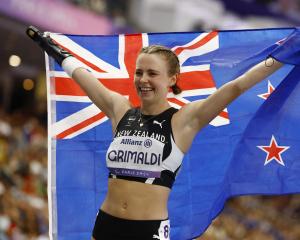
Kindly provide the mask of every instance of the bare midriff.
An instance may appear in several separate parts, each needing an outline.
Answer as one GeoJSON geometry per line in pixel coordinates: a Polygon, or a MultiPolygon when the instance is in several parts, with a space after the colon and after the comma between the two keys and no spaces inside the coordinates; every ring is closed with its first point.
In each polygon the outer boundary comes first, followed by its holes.
{"type": "Polygon", "coordinates": [[[108,192],[104,201],[101,207],[103,211],[113,216],[125,219],[136,220],[163,220],[168,218],[168,214],[167,205],[170,189],[166,187],[125,180],[119,179],[109,179],[108,186],[108,192]]]}

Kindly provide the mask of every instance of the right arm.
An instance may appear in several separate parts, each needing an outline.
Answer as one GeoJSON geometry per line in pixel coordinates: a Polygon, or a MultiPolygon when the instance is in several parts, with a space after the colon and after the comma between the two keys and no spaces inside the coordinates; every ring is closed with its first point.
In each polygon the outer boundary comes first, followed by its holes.
{"type": "Polygon", "coordinates": [[[115,130],[118,123],[122,117],[123,117],[127,110],[131,108],[130,101],[120,94],[109,89],[103,85],[100,81],[84,68],[78,68],[73,71],[72,75],[72,79],[76,81],[91,100],[99,109],[105,113],[107,117],[111,119],[113,130],[115,130]]]}
{"type": "Polygon", "coordinates": [[[34,26],[29,26],[26,30],[26,34],[42,48],[49,56],[53,57],[58,64],[63,67],[66,73],[71,77],[79,84],[81,88],[98,108],[105,113],[107,117],[111,119],[112,123],[113,130],[115,130],[118,123],[123,116],[127,110],[131,108],[130,102],[126,98],[119,94],[106,88],[101,82],[83,67],[82,63],[75,58],[70,53],[59,46],[56,42],[52,40],[50,36],[40,31],[34,26]]]}

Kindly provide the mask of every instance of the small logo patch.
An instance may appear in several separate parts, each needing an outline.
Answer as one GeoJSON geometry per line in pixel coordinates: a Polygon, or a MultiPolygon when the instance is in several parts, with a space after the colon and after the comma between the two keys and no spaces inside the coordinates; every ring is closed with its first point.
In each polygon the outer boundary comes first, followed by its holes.
{"type": "Polygon", "coordinates": [[[153,124],[157,124],[158,125],[162,128],[162,126],[163,122],[167,121],[165,120],[164,120],[161,122],[157,122],[159,121],[155,120],[154,119],[153,124]]]}
{"type": "Polygon", "coordinates": [[[148,148],[152,146],[152,141],[149,139],[148,139],[144,141],[144,145],[147,149],[148,148]]]}

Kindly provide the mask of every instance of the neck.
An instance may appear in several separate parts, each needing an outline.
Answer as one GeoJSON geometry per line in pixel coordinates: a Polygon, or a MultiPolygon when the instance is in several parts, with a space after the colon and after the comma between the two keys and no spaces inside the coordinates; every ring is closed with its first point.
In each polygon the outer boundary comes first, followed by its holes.
{"type": "Polygon", "coordinates": [[[161,113],[171,107],[170,105],[167,101],[162,104],[152,104],[150,105],[141,103],[141,113],[147,115],[157,115],[161,113]]]}

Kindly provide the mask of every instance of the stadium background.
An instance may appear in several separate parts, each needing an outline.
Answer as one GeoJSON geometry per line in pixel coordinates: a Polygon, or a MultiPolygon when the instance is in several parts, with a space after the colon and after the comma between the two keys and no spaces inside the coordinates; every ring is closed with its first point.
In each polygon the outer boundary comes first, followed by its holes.
{"type": "MultiPolygon", "coordinates": [[[[294,0],[188,0],[182,1],[176,0],[48,0],[5,0],[0,3],[0,162],[0,240],[43,240],[48,239],[47,173],[47,117],[44,54],[25,36],[24,31],[28,25],[34,25],[45,31],[83,34],[109,34],[143,32],[194,31],[209,31],[213,29],[241,29],[279,27],[300,26],[300,0],[294,0]]],[[[222,213],[214,222],[200,239],[205,240],[221,239],[226,240],[245,239],[272,240],[300,240],[300,195],[288,195],[272,197],[262,196],[241,197],[230,200],[222,213]]]]}

